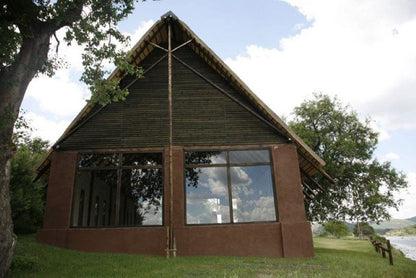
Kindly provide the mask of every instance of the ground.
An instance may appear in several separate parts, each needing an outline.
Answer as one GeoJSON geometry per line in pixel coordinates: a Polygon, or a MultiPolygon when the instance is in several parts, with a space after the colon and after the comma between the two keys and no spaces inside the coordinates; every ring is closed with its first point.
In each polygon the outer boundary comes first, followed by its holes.
{"type": "Polygon", "coordinates": [[[416,262],[405,258],[397,251],[393,254],[394,260],[394,265],[390,266],[387,259],[383,259],[380,254],[376,253],[369,241],[342,239],[314,238],[315,252],[315,259],[281,259],[259,258],[225,257],[179,257],[175,259],[167,259],[163,257],[154,256],[116,254],[103,254],[79,252],[36,243],[34,234],[26,236],[19,236],[16,252],[12,266],[11,277],[199,277],[338,277],[416,277],[416,262]]]}

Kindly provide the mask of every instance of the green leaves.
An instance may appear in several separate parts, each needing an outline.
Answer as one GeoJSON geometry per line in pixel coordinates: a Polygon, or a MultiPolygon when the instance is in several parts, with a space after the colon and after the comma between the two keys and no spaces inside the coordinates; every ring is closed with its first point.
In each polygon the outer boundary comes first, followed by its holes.
{"type": "Polygon", "coordinates": [[[342,222],[341,221],[337,221],[331,220],[323,224],[323,227],[325,231],[334,236],[337,238],[338,238],[349,235],[348,226],[342,222]]]}
{"type": "MultiPolygon", "coordinates": [[[[118,87],[118,83],[126,74],[141,76],[141,69],[128,64],[128,56],[125,50],[130,38],[125,36],[118,29],[117,24],[134,10],[134,0],[86,0],[66,1],[62,0],[54,1],[45,0],[29,1],[31,5],[26,5],[27,0],[17,0],[13,1],[6,1],[0,13],[0,71],[5,70],[16,62],[24,38],[28,40],[35,40],[42,35],[46,35],[50,38],[61,28],[66,27],[65,42],[69,45],[73,43],[83,46],[84,52],[82,57],[84,69],[81,79],[90,89],[92,93],[91,101],[100,103],[104,105],[112,101],[124,100],[129,92],[118,87]],[[119,67],[121,74],[111,80],[106,80],[110,73],[108,69],[114,66],[119,67]]],[[[35,68],[35,74],[43,73],[52,76],[57,69],[65,65],[59,57],[50,54],[46,59],[40,56],[37,62],[32,64],[35,68]]]]}
{"type": "Polygon", "coordinates": [[[356,112],[348,106],[343,106],[337,98],[332,98],[321,93],[314,93],[314,99],[306,101],[294,109],[294,119],[290,124],[291,128],[319,155],[326,161],[325,171],[338,181],[334,186],[318,175],[319,182],[324,185],[326,191],[320,194],[313,200],[308,203],[307,212],[310,219],[321,222],[330,219],[341,219],[350,218],[361,222],[376,221],[391,217],[386,209],[390,207],[397,208],[401,200],[395,200],[393,196],[394,192],[407,187],[404,175],[391,167],[390,163],[381,163],[373,159],[373,154],[378,142],[378,134],[370,128],[370,119],[360,120],[356,112]]]}

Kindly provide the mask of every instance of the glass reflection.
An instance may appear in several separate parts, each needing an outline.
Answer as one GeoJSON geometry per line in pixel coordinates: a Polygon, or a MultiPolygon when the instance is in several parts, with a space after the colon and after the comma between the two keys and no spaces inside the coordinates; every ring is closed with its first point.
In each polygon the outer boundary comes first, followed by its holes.
{"type": "Polygon", "coordinates": [[[115,154],[93,153],[95,154],[82,154],[79,159],[78,162],[78,166],[81,167],[106,167],[117,166],[118,164],[118,154],[113,153],[115,154]]]}
{"type": "Polygon", "coordinates": [[[115,225],[115,210],[116,188],[117,174],[116,170],[95,170],[93,171],[78,171],[75,182],[73,202],[72,226],[79,227],[96,227],[111,226],[115,225]],[[100,208],[100,201],[106,204],[100,208]]]}
{"type": "Polygon", "coordinates": [[[185,164],[225,164],[226,162],[226,152],[216,151],[198,151],[196,152],[185,152],[185,164]]]}
{"type": "Polygon", "coordinates": [[[229,153],[230,159],[230,163],[255,163],[270,162],[269,150],[245,150],[243,151],[230,151],[229,153]]]}
{"type": "Polygon", "coordinates": [[[196,168],[186,169],[186,224],[203,224],[226,223],[230,223],[228,190],[227,181],[227,167],[212,167],[208,168],[196,168]]]}
{"type": "Polygon", "coordinates": [[[230,167],[231,181],[232,195],[233,215],[233,222],[276,221],[276,215],[275,211],[273,187],[271,172],[269,164],[264,166],[232,167],[230,167]]]}
{"type": "Polygon", "coordinates": [[[162,154],[160,153],[124,153],[123,156],[123,165],[128,166],[152,166],[161,165],[162,163],[162,154]]]}
{"type": "Polygon", "coordinates": [[[162,225],[162,204],[163,192],[162,173],[161,169],[122,169],[122,175],[120,201],[119,224],[124,226],[157,225],[162,225]]]}

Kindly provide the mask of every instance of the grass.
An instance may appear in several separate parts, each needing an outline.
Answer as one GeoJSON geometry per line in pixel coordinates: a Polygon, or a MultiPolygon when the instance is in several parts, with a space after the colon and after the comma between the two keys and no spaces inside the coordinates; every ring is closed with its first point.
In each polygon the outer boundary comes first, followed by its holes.
{"type": "Polygon", "coordinates": [[[388,261],[375,252],[371,244],[367,241],[320,238],[314,238],[315,250],[315,257],[311,259],[281,259],[259,258],[229,257],[179,257],[175,259],[168,259],[157,256],[117,254],[105,254],[78,252],[45,245],[37,243],[34,235],[19,237],[12,265],[11,277],[199,277],[337,277],[416,277],[416,262],[403,257],[399,252],[394,252],[394,266],[390,266],[388,261]]]}

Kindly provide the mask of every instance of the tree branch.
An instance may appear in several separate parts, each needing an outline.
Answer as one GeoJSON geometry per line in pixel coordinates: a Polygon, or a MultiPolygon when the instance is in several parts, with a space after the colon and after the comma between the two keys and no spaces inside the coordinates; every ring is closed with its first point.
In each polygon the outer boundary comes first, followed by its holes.
{"type": "Polygon", "coordinates": [[[68,2],[64,0],[58,0],[54,5],[59,12],[56,16],[49,21],[49,25],[50,24],[54,26],[54,31],[58,30],[63,27],[70,26],[75,22],[81,19],[82,11],[84,7],[86,0],[76,0],[72,3],[68,4],[68,2]]]}

